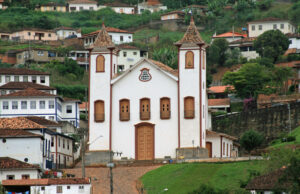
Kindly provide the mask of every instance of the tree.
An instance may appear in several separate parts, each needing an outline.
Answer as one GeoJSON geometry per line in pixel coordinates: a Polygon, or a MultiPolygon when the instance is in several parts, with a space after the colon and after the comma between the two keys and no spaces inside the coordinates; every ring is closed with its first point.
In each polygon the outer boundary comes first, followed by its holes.
{"type": "Polygon", "coordinates": [[[249,154],[254,149],[260,146],[262,143],[264,139],[264,138],[259,132],[252,130],[248,130],[250,131],[246,131],[242,136],[240,140],[240,143],[243,148],[248,151],[249,154]]]}
{"type": "Polygon", "coordinates": [[[225,62],[227,58],[227,51],[229,47],[229,44],[226,39],[220,38],[222,39],[218,39],[214,40],[210,47],[209,46],[208,53],[208,59],[210,62],[210,64],[216,64],[216,63],[220,66],[224,66],[225,62]]]}
{"type": "Polygon", "coordinates": [[[161,62],[173,68],[173,69],[177,69],[178,57],[178,51],[175,49],[171,47],[166,47],[168,48],[162,48],[154,50],[153,55],[153,59],[161,62]]]}
{"type": "Polygon", "coordinates": [[[292,69],[288,67],[274,67],[272,75],[272,80],[274,84],[275,88],[277,88],[277,93],[287,93],[287,88],[285,87],[284,86],[285,81],[292,77],[294,73],[292,69]]]}
{"type": "Polygon", "coordinates": [[[233,85],[234,87],[234,91],[233,91],[238,97],[245,98],[256,98],[259,93],[263,93],[268,85],[271,79],[271,77],[270,73],[267,68],[256,63],[246,63],[248,64],[244,64],[240,70],[236,72],[226,72],[223,78],[223,83],[226,84],[233,85]]]}
{"type": "Polygon", "coordinates": [[[279,30],[271,30],[264,32],[262,35],[258,36],[257,40],[254,41],[254,47],[256,51],[261,55],[259,56],[266,57],[272,59],[274,63],[276,62],[279,56],[283,54],[287,50],[289,45],[289,41],[287,37],[279,30]]]}

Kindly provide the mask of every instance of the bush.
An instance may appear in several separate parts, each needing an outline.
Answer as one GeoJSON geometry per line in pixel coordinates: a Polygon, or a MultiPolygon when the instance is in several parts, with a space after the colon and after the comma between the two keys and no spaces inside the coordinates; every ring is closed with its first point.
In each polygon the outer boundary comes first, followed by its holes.
{"type": "Polygon", "coordinates": [[[242,136],[240,140],[240,143],[243,148],[248,151],[249,154],[253,149],[254,149],[260,146],[262,143],[264,139],[264,138],[259,132],[252,130],[248,130],[250,131],[246,131],[242,136]]]}
{"type": "Polygon", "coordinates": [[[82,85],[73,85],[69,86],[65,85],[54,85],[54,86],[57,90],[57,92],[58,94],[63,96],[66,97],[80,99],[81,101],[85,101],[85,92],[87,88],[86,86],[82,85]]]}
{"type": "Polygon", "coordinates": [[[296,137],[294,136],[288,136],[286,139],[287,142],[291,142],[296,140],[296,137]]]}
{"type": "Polygon", "coordinates": [[[189,193],[190,194],[229,194],[229,191],[225,190],[216,190],[212,187],[207,185],[202,184],[204,185],[202,185],[197,189],[189,193]]]}

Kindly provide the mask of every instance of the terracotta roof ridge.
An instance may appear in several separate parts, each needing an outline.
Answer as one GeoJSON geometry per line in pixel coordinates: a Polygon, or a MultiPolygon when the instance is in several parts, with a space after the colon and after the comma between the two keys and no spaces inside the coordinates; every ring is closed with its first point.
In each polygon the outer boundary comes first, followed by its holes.
{"type": "Polygon", "coordinates": [[[193,17],[191,17],[190,25],[188,27],[182,39],[175,43],[176,45],[189,44],[205,44],[201,37],[201,36],[195,24],[193,17]]]}
{"type": "Polygon", "coordinates": [[[91,48],[100,47],[104,47],[108,48],[111,47],[115,47],[114,42],[113,44],[112,40],[107,31],[104,23],[102,23],[102,27],[97,36],[95,41],[91,47],[91,48]]]}
{"type": "Polygon", "coordinates": [[[34,96],[56,96],[58,95],[51,94],[41,91],[38,90],[34,88],[30,87],[27,88],[23,90],[8,94],[0,96],[1,98],[10,97],[17,97],[34,96]]]}

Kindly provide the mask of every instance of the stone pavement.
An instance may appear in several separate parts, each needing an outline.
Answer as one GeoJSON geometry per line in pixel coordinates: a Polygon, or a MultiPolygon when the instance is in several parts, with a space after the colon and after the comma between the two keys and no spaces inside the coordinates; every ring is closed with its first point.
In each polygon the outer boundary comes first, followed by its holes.
{"type": "MultiPolygon", "coordinates": [[[[160,167],[160,165],[150,166],[139,166],[125,167],[121,166],[113,169],[114,194],[137,194],[138,192],[136,189],[136,181],[144,174],[149,171],[160,167]]],[[[110,194],[110,186],[109,169],[104,167],[87,167],[86,170],[86,177],[92,177],[93,194],[110,194]]],[[[65,172],[73,174],[77,177],[81,177],[81,170],[78,166],[73,169],[65,169],[65,172]]]]}

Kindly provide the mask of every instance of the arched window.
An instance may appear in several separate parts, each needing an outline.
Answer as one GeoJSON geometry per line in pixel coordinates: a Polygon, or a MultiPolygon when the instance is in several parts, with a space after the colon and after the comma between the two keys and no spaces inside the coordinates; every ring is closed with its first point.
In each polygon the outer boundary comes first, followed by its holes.
{"type": "Polygon", "coordinates": [[[194,53],[191,51],[187,51],[185,57],[185,68],[194,68],[194,53]]]}
{"type": "Polygon", "coordinates": [[[140,100],[140,119],[143,120],[149,120],[150,118],[150,113],[151,115],[150,108],[150,99],[148,98],[144,98],[140,100]]]}
{"type": "Polygon", "coordinates": [[[164,97],[165,98],[161,98],[160,101],[160,115],[161,119],[170,119],[171,114],[170,105],[170,98],[164,97]]]}
{"type": "Polygon", "coordinates": [[[100,100],[96,100],[98,101],[95,101],[94,106],[94,116],[95,122],[103,122],[105,120],[104,105],[104,101],[100,100]]]}
{"type": "Polygon", "coordinates": [[[96,72],[104,72],[105,70],[105,59],[103,55],[99,55],[98,57],[97,55],[96,62],[96,72]]]}
{"type": "Polygon", "coordinates": [[[195,115],[195,106],[194,97],[185,97],[184,100],[184,117],[187,119],[193,119],[195,115]]]}
{"type": "Polygon", "coordinates": [[[130,101],[127,99],[122,99],[122,101],[121,99],[119,103],[120,105],[120,121],[129,121],[130,119],[130,101]]]}

